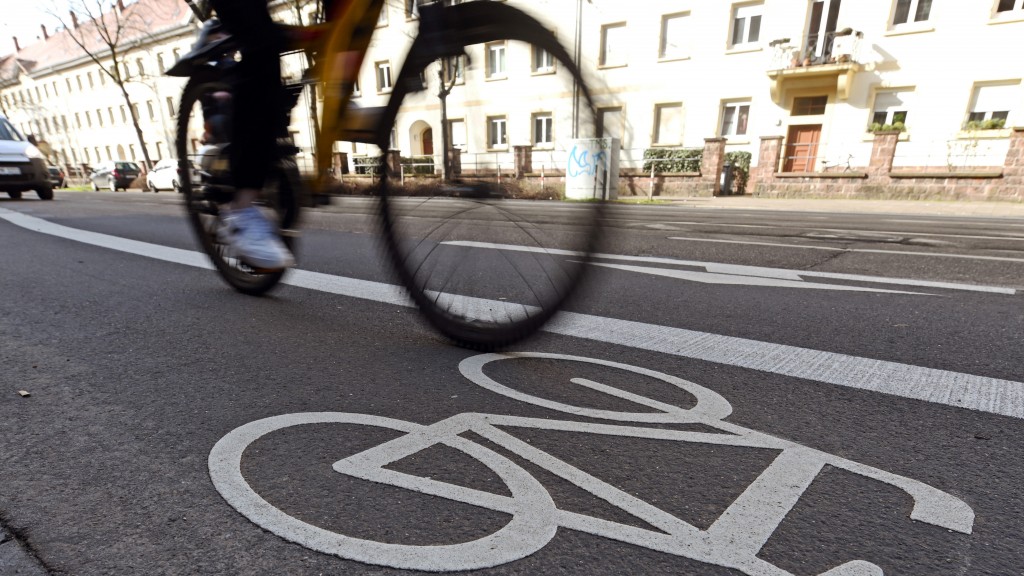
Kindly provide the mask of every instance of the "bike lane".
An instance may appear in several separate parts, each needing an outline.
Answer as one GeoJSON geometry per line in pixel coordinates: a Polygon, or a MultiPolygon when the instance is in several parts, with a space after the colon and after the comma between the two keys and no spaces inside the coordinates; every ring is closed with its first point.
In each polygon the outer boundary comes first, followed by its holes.
{"type": "MultiPolygon", "coordinates": [[[[523,396],[483,386],[467,374],[478,355],[444,345],[423,331],[408,330],[411,314],[380,302],[361,303],[362,312],[335,312],[332,319],[307,291],[290,289],[283,307],[219,298],[216,304],[248,314],[251,323],[273,325],[294,340],[279,344],[287,367],[244,366],[203,355],[233,337],[238,326],[206,327],[199,312],[148,327],[184,350],[177,370],[200,360],[191,380],[180,381],[172,367],[133,352],[131,366],[119,371],[78,357],[76,386],[30,378],[36,404],[6,405],[8,451],[16,465],[4,472],[15,523],[22,523],[37,553],[71,573],[130,573],[145,563],[163,568],[154,572],[265,573],[378,573],[400,564],[433,570],[467,568],[465,555],[496,573],[541,573],[854,574],[887,573],[934,574],[1011,573],[1020,564],[1010,536],[1021,531],[1012,511],[1020,495],[1012,480],[1023,470],[1009,439],[1019,430],[1019,419],[869,392],[846,385],[632,346],[550,333],[522,349],[585,359],[521,357],[479,366],[482,373],[523,396]],[[241,454],[239,470],[247,485],[286,516],[325,531],[361,539],[375,568],[288,542],[274,531],[261,531],[226,500],[216,481],[215,447],[254,422],[325,411],[360,416],[285,427],[254,439],[241,454]],[[310,336],[341,319],[374,328],[372,341],[333,346],[310,336]],[[379,545],[437,547],[445,564],[414,565],[418,551],[391,554],[373,548],[379,545]],[[383,464],[352,461],[356,454],[383,452],[404,457],[383,464]],[[707,395],[717,410],[697,418],[696,392],[707,395]],[[67,417],[61,430],[40,431],[43,418],[67,417]],[[75,516],[61,508],[85,499],[87,513],[75,516]],[[36,443],[45,435],[54,454],[32,453],[36,443]],[[390,453],[380,447],[410,443],[409,434],[420,434],[419,442],[390,453]],[[484,538],[473,554],[449,548],[484,538]],[[317,360],[330,349],[330,376],[317,360]],[[92,465],[83,462],[79,450],[96,458],[92,465]],[[485,540],[505,529],[506,540],[485,540]],[[508,529],[510,517],[527,524],[508,529]]],[[[147,315],[145,295],[165,295],[158,282],[139,282],[140,296],[117,307],[97,301],[104,314],[147,315]]],[[[40,345],[8,352],[18,359],[44,355],[40,345]]],[[[63,329],[72,334],[80,317],[69,309],[63,329]]],[[[267,335],[244,336],[249,347],[267,346],[267,335]]],[[[352,306],[350,298],[328,297],[337,310],[352,306]]],[[[6,326],[13,342],[29,342],[31,338],[6,326]]],[[[855,363],[847,368],[849,380],[864,379],[855,363]]],[[[157,312],[188,303],[184,298],[157,306],[157,312]]],[[[54,340],[70,338],[55,328],[54,340]]]]}

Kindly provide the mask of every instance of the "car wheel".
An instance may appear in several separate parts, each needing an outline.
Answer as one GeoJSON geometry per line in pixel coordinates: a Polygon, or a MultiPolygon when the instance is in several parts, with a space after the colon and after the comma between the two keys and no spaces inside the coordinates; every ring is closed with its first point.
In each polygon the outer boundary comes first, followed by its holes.
{"type": "Polygon", "coordinates": [[[16,200],[21,199],[22,195],[22,191],[9,191],[7,193],[10,198],[16,200]]]}
{"type": "Polygon", "coordinates": [[[52,187],[46,187],[35,190],[38,196],[42,200],[53,200],[54,196],[54,191],[52,187]]]}
{"type": "Polygon", "coordinates": [[[160,191],[160,189],[158,187],[151,183],[147,183],[149,188],[155,193],[159,193],[160,191]]]}

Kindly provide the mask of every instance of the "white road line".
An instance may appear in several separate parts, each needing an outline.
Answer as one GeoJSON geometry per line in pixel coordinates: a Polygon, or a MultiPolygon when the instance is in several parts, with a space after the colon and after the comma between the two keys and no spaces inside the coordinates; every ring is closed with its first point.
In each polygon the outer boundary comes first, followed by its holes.
{"type": "Polygon", "coordinates": [[[859,249],[815,246],[792,244],[714,239],[683,237],[668,237],[672,240],[751,245],[791,248],[824,250],[840,252],[853,252],[920,256],[954,258],[962,259],[1016,262],[1024,262],[1024,258],[1018,258],[953,254],[943,253],[934,253],[915,251],[905,251],[870,249],[859,249]]]}
{"type": "Polygon", "coordinates": [[[897,231],[886,231],[851,229],[820,228],[786,225],[724,224],[725,223],[703,222],[673,221],[650,226],[677,225],[706,226],[721,227],[753,228],[786,229],[807,230],[840,233],[891,235],[918,237],[944,237],[957,238],[1018,241],[1024,241],[1024,237],[1006,236],[984,236],[953,234],[932,233],[897,231]]]}
{"type": "MultiPolygon", "coordinates": [[[[827,278],[879,284],[890,284],[998,294],[1014,295],[1018,292],[1012,288],[972,285],[955,283],[835,273],[762,267],[656,257],[630,256],[602,253],[592,255],[599,259],[698,267],[705,268],[707,272],[799,281],[807,277],[827,278]]],[[[443,243],[447,245],[525,252],[533,252],[569,256],[583,256],[581,252],[527,246],[461,241],[443,243]]]]}
{"type": "MultiPolygon", "coordinates": [[[[935,403],[1024,419],[1024,383],[760,341],[564,311],[543,329],[547,332],[743,368],[935,403]]],[[[206,256],[199,253],[75,229],[23,214],[0,208],[0,218],[27,229],[83,243],[170,262],[210,269],[206,256]]],[[[412,306],[399,286],[299,270],[294,270],[282,280],[290,285],[384,303],[412,306]]],[[[494,301],[494,306],[504,306],[508,303],[494,301]]]]}

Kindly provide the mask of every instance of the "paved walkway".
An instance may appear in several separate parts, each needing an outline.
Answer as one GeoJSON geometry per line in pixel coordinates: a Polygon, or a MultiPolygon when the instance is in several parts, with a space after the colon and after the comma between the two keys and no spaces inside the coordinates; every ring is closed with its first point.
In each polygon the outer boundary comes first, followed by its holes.
{"type": "MultiPolygon", "coordinates": [[[[1024,218],[1024,203],[998,202],[875,200],[837,199],[785,199],[757,198],[750,196],[729,196],[727,197],[695,197],[691,198],[655,197],[655,201],[668,202],[677,205],[717,209],[729,208],[759,210],[853,213],[874,213],[920,215],[974,216],[983,217],[1024,218]]],[[[628,202],[634,198],[628,197],[619,197],[621,201],[628,202]]],[[[639,201],[645,201],[646,197],[635,197],[639,201]]]]}

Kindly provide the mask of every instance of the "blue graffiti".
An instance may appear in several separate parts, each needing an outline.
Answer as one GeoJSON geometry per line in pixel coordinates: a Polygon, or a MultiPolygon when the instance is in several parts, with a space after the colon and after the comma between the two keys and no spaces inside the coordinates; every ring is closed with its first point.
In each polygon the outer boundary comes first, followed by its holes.
{"type": "Polygon", "coordinates": [[[570,177],[574,177],[582,175],[591,176],[596,176],[598,171],[599,167],[603,168],[607,171],[607,152],[603,150],[594,154],[589,149],[582,149],[577,145],[572,150],[570,154],[567,172],[570,177]]]}

